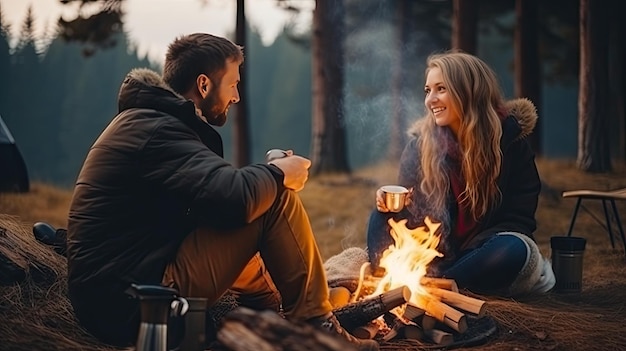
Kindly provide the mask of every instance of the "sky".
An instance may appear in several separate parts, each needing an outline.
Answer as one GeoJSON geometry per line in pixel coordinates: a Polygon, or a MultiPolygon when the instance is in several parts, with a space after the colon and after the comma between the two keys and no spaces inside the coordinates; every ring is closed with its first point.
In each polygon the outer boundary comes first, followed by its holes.
{"type": "MultiPolygon", "coordinates": [[[[148,54],[150,59],[157,62],[162,62],[168,44],[180,35],[195,32],[205,32],[217,35],[227,36],[235,32],[236,0],[125,0],[123,8],[125,12],[124,25],[132,41],[137,44],[140,55],[148,54]]],[[[0,5],[4,20],[10,24],[12,36],[15,38],[18,34],[25,18],[28,7],[32,6],[35,22],[35,32],[38,37],[52,30],[60,16],[67,20],[75,18],[79,4],[62,5],[59,0],[0,0],[0,5]]],[[[291,15],[275,5],[276,0],[246,0],[246,17],[253,27],[257,28],[265,44],[269,46],[291,15]]],[[[311,0],[298,0],[298,4],[311,10],[303,12],[301,23],[310,23],[310,16],[315,2],[311,0]]],[[[85,10],[88,14],[90,9],[85,10]]]]}

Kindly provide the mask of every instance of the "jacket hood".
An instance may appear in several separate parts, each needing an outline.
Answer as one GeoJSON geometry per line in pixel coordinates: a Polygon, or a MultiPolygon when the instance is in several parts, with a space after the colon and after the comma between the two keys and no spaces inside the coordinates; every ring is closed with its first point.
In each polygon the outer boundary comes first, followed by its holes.
{"type": "Polygon", "coordinates": [[[181,110],[188,112],[191,107],[195,113],[195,107],[192,101],[185,98],[176,92],[165,82],[159,74],[149,69],[143,68],[138,68],[130,71],[125,78],[120,88],[118,96],[118,113],[131,108],[143,108],[154,109],[176,115],[180,114],[181,110]]]}
{"type": "Polygon", "coordinates": [[[507,112],[507,115],[514,117],[517,121],[521,129],[521,131],[517,138],[519,139],[527,137],[534,129],[536,125],[538,117],[535,105],[527,98],[518,98],[505,102],[505,108],[507,112]]]}
{"type": "Polygon", "coordinates": [[[132,108],[155,110],[165,114],[176,117],[196,132],[204,144],[220,156],[223,156],[223,151],[222,140],[218,132],[210,126],[192,101],[175,92],[162,78],[159,74],[149,69],[143,68],[138,68],[129,72],[121,85],[118,97],[118,113],[132,108]]]}

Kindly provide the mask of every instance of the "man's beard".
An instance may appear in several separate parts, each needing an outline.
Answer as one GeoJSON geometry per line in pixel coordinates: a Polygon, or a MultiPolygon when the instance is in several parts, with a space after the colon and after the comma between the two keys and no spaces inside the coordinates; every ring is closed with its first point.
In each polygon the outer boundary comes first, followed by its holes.
{"type": "Polygon", "coordinates": [[[213,90],[202,100],[199,107],[202,112],[203,116],[206,118],[208,123],[215,126],[222,126],[226,123],[227,117],[227,113],[230,103],[225,106],[219,103],[219,99],[217,91],[213,90]]]}

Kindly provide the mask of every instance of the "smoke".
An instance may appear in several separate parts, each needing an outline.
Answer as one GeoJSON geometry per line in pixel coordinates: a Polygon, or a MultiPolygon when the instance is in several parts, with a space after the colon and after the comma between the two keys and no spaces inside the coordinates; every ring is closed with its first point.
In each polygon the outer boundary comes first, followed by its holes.
{"type": "Polygon", "coordinates": [[[399,112],[402,129],[401,133],[406,134],[406,130],[423,112],[423,76],[425,56],[418,57],[418,47],[427,40],[424,35],[403,43],[398,40],[397,26],[389,16],[380,15],[360,24],[348,33],[345,44],[345,70],[346,74],[344,95],[345,117],[350,147],[350,163],[357,167],[376,162],[386,156],[395,118],[399,112]],[[400,70],[399,62],[402,56],[405,60],[400,70]],[[401,87],[394,94],[394,84],[401,87]]]}

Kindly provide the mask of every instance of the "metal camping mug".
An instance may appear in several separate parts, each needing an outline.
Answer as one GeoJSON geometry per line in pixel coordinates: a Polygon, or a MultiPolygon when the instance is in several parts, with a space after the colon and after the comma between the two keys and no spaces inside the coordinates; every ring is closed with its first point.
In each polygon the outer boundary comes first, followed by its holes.
{"type": "Polygon", "coordinates": [[[272,149],[268,150],[265,156],[265,159],[267,163],[268,163],[276,159],[283,158],[288,156],[288,154],[285,150],[279,149],[272,149]]]}
{"type": "Polygon", "coordinates": [[[406,198],[409,193],[408,189],[402,186],[396,185],[385,185],[380,188],[383,193],[383,200],[387,209],[391,212],[399,212],[405,207],[406,198]]]}

